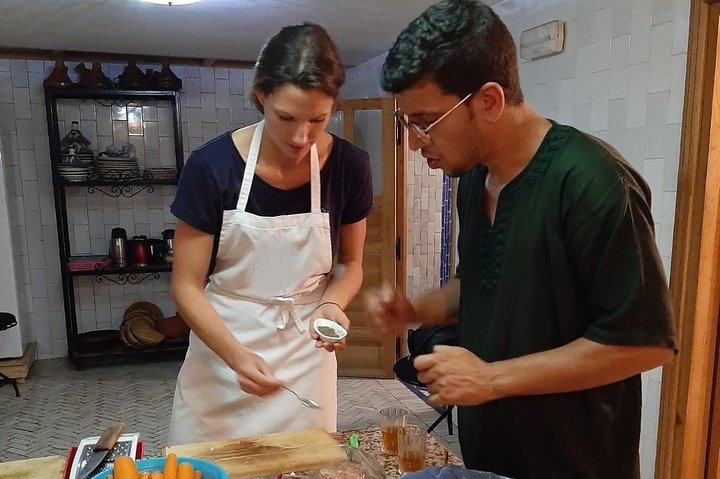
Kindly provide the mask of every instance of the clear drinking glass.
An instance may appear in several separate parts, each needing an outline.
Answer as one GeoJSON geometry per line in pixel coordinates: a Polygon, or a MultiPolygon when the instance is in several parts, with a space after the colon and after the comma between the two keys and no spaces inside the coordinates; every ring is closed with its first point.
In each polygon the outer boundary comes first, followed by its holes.
{"type": "Polygon", "coordinates": [[[407,425],[397,430],[397,444],[398,466],[400,474],[407,472],[417,471],[423,469],[425,462],[427,434],[424,428],[416,425],[407,425]]]}
{"type": "Polygon", "coordinates": [[[397,455],[397,436],[398,430],[406,425],[407,420],[408,410],[403,408],[385,408],[380,411],[380,420],[382,439],[382,450],[384,454],[397,455]]]}

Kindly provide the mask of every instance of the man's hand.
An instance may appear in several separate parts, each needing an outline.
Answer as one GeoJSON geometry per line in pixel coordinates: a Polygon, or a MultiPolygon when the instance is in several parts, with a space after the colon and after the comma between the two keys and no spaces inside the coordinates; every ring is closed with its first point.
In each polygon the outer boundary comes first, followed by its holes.
{"type": "Polygon", "coordinates": [[[382,288],[369,290],[364,297],[365,307],[374,326],[382,333],[392,330],[398,333],[403,333],[409,324],[416,322],[416,311],[414,307],[404,295],[386,284],[382,288]]]}
{"type": "Polygon", "coordinates": [[[433,353],[419,356],[415,359],[413,363],[418,372],[418,380],[427,385],[430,394],[429,401],[432,405],[478,405],[496,399],[500,399],[500,395],[492,388],[494,373],[492,364],[484,361],[465,348],[453,346],[438,345],[433,348],[433,353]]]}
{"type": "Polygon", "coordinates": [[[336,342],[328,342],[321,339],[314,329],[314,321],[318,318],[324,318],[335,322],[341,326],[348,332],[350,327],[350,322],[343,310],[336,303],[325,303],[318,307],[312,314],[310,318],[310,337],[316,341],[315,347],[319,348],[323,348],[330,352],[341,350],[345,348],[346,344],[346,339],[336,342]]]}

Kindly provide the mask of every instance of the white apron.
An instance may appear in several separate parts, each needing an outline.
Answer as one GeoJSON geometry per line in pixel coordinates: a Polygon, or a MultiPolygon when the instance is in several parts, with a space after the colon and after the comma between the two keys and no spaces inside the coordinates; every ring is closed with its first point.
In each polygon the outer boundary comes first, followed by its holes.
{"type": "Polygon", "coordinates": [[[205,292],[225,324],[238,340],[265,360],[274,371],[275,376],[300,395],[314,400],[322,406],[321,411],[305,408],[290,392],[283,389],[268,398],[249,395],[240,389],[236,374],[192,332],[189,347],[177,380],[170,429],[169,444],[173,445],[319,427],[331,432],[336,431],[337,407],[337,367],[335,354],[316,347],[308,332],[309,317],[321,299],[332,263],[331,237],[328,214],[320,211],[320,171],[317,147],[313,145],[311,151],[311,212],[273,217],[261,217],[247,212],[246,208],[259,152],[264,122],[255,127],[236,209],[224,212],[215,267],[205,292]]]}

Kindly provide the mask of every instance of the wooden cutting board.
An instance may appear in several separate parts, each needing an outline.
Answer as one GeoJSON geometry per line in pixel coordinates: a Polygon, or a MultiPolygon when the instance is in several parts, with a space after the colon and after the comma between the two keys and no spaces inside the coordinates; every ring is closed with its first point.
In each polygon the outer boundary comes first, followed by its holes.
{"type": "Polygon", "coordinates": [[[0,479],[62,479],[66,461],[66,458],[61,456],[51,456],[41,458],[0,463],[0,479]]]}
{"type": "Polygon", "coordinates": [[[165,448],[164,456],[172,452],[179,456],[203,458],[216,463],[225,469],[231,479],[246,479],[268,474],[306,470],[327,464],[346,460],[346,454],[335,439],[325,431],[318,428],[299,431],[271,434],[253,437],[176,446],[165,448]]]}

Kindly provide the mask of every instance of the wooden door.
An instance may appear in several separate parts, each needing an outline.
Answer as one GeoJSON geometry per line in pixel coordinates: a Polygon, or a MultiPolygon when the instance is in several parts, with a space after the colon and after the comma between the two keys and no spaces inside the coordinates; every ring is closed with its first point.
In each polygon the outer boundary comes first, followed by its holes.
{"type": "Polygon", "coordinates": [[[334,132],[369,152],[373,174],[373,211],[368,219],[363,263],[364,277],[362,289],[346,311],[351,323],[346,349],[338,354],[339,376],[394,378],[392,367],[397,358],[396,339],[391,333],[380,337],[373,332],[365,313],[362,298],[365,290],[370,287],[378,287],[384,282],[404,287],[404,276],[397,273],[401,267],[396,250],[397,241],[401,239],[403,228],[396,228],[398,206],[404,207],[404,189],[398,179],[404,182],[402,171],[404,163],[403,151],[396,143],[396,131],[394,113],[394,100],[391,98],[343,101],[336,117],[334,132]],[[399,196],[397,184],[401,185],[399,196]]]}

